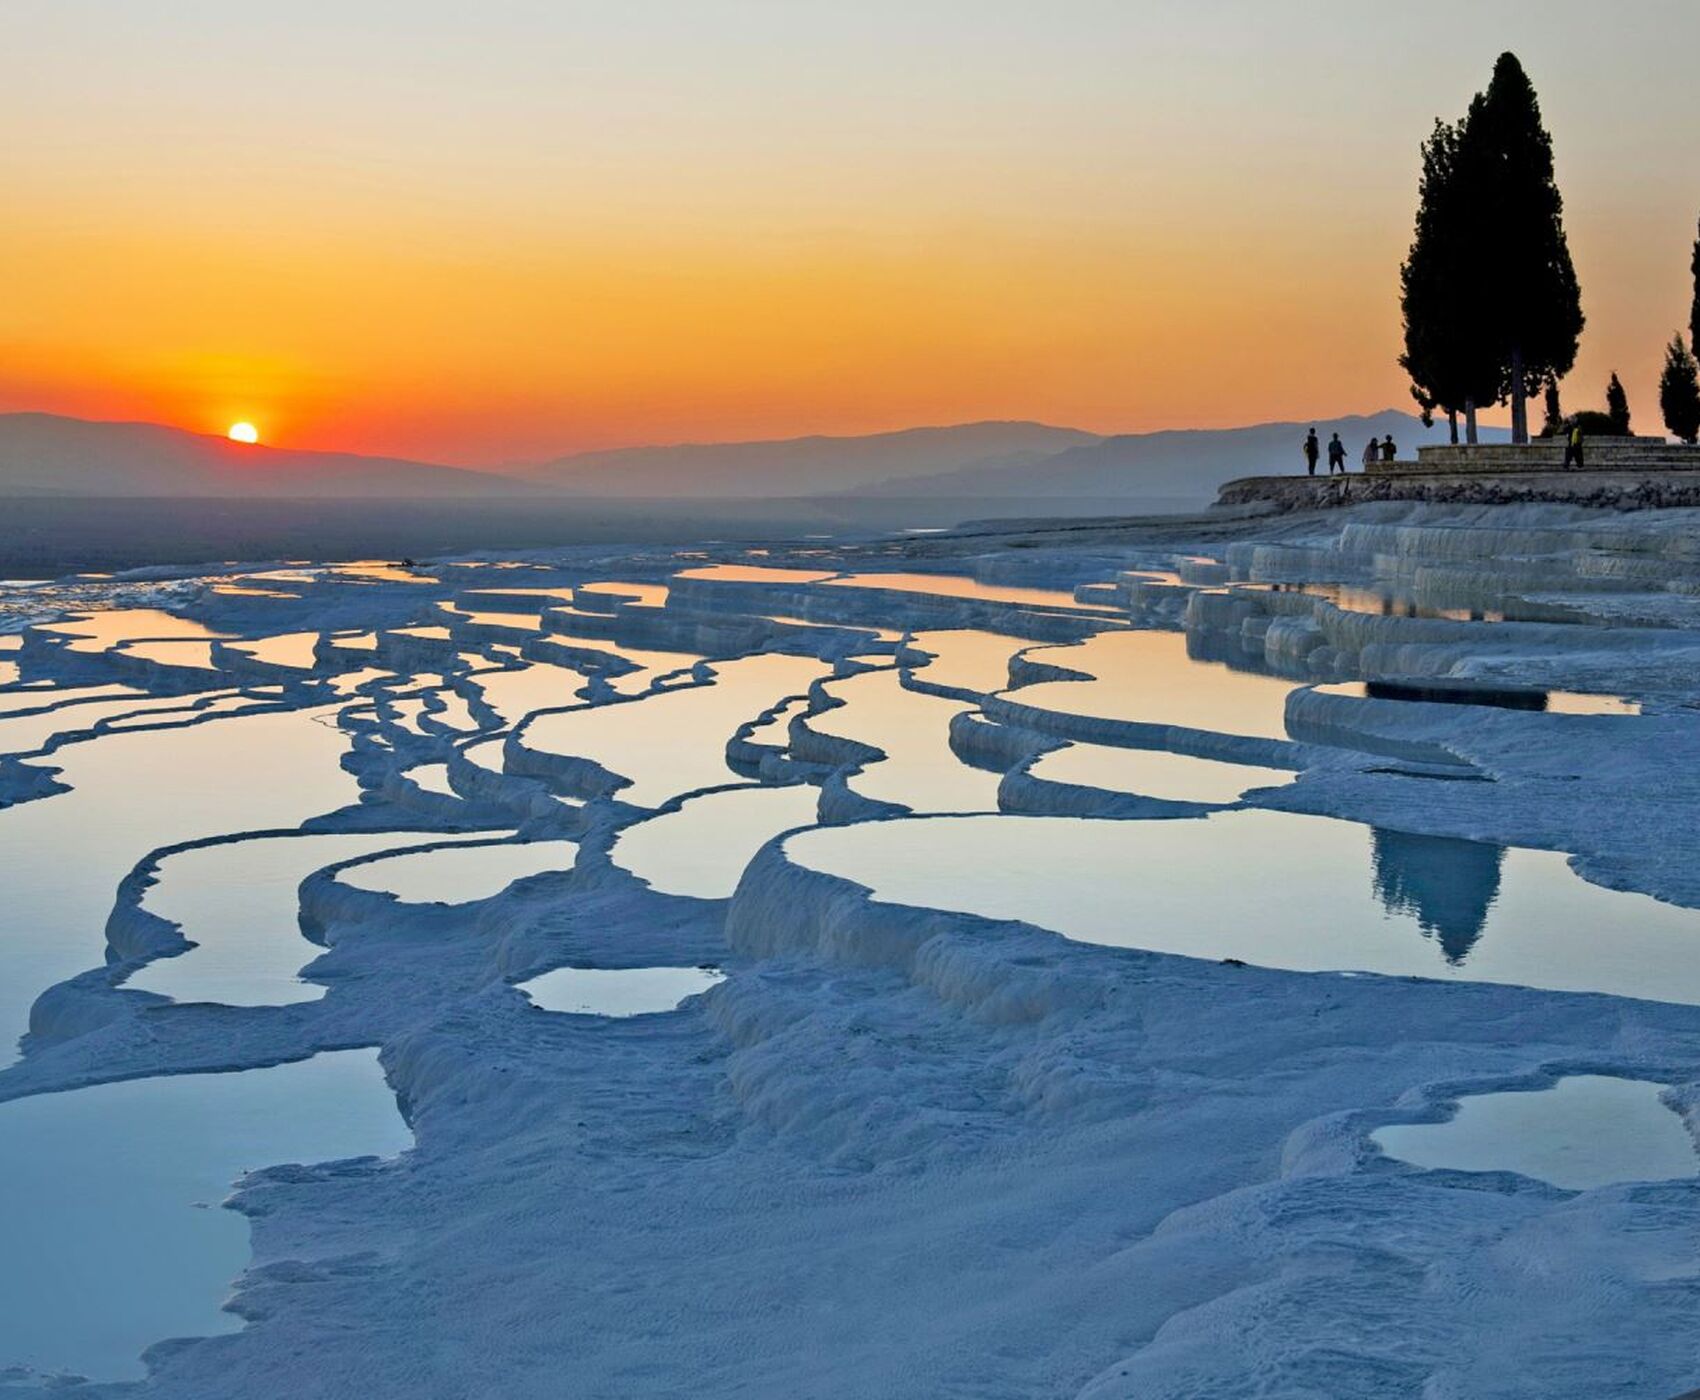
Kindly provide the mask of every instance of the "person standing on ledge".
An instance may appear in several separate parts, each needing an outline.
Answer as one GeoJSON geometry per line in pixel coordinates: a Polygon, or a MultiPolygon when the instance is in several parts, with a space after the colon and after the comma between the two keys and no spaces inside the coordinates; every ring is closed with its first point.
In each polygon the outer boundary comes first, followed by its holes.
{"type": "Polygon", "coordinates": [[[1393,463],[1396,458],[1397,449],[1392,436],[1388,432],[1380,446],[1381,460],[1385,463],[1393,463]]]}
{"type": "Polygon", "coordinates": [[[1573,422],[1567,434],[1562,469],[1569,469],[1573,464],[1579,470],[1584,468],[1583,441],[1583,433],[1579,422],[1573,422]]]}
{"type": "Polygon", "coordinates": [[[1366,444],[1362,454],[1362,465],[1365,471],[1368,471],[1372,464],[1378,460],[1379,452],[1379,443],[1373,436],[1366,444]]]}
{"type": "Polygon", "coordinates": [[[1346,450],[1337,430],[1332,435],[1327,447],[1328,465],[1328,472],[1331,477],[1334,473],[1346,474],[1346,450]]]}
{"type": "Polygon", "coordinates": [[[1303,444],[1303,451],[1307,466],[1308,475],[1314,476],[1319,456],[1319,441],[1314,425],[1306,435],[1303,444]]]}

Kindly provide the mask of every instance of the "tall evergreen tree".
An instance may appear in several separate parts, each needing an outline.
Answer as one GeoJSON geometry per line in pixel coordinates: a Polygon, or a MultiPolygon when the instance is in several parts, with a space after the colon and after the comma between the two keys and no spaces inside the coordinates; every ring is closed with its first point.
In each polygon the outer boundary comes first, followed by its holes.
{"type": "Polygon", "coordinates": [[[1663,418],[1667,430],[1682,441],[1693,446],[1700,437],[1700,368],[1678,333],[1667,348],[1665,363],[1660,381],[1660,401],[1663,418]]]}
{"type": "Polygon", "coordinates": [[[1469,441],[1476,441],[1472,404],[1496,397],[1498,372],[1478,333],[1464,277],[1466,221],[1457,171],[1459,128],[1437,120],[1432,134],[1422,145],[1422,169],[1413,242],[1400,271],[1405,348],[1398,362],[1412,378],[1411,393],[1428,421],[1437,407],[1447,412],[1453,442],[1457,442],[1457,413],[1465,410],[1469,441]]]}
{"type": "Polygon", "coordinates": [[[1626,437],[1631,431],[1631,418],[1626,393],[1617,375],[1613,372],[1608,383],[1606,394],[1606,414],[1611,423],[1613,432],[1626,437]]]}
{"type": "Polygon", "coordinates": [[[1695,347],[1693,353],[1700,354],[1700,227],[1697,227],[1697,235],[1691,255],[1691,272],[1694,286],[1690,320],[1690,346],[1695,347]]]}
{"type": "Polygon", "coordinates": [[[1562,412],[1558,384],[1556,379],[1549,376],[1544,389],[1544,419],[1541,437],[1557,437],[1562,429],[1562,412]]]}
{"type": "Polygon", "coordinates": [[[1474,98],[1459,131],[1455,171],[1466,219],[1464,279],[1477,314],[1476,326],[1500,371],[1497,397],[1511,399],[1513,442],[1527,442],[1526,397],[1550,377],[1560,378],[1572,368],[1583,323],[1579,290],[1563,227],[1562,198],[1555,182],[1551,138],[1542,125],[1538,98],[1516,56],[1505,52],[1498,58],[1488,90],[1474,98]]]}

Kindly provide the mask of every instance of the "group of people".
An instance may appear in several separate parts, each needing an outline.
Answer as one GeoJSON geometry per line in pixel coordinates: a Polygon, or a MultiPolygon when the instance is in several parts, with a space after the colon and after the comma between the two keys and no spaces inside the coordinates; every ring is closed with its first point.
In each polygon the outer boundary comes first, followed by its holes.
{"type": "MultiPolygon", "coordinates": [[[[1390,462],[1395,460],[1397,449],[1390,433],[1380,440],[1372,437],[1363,450],[1361,461],[1366,470],[1375,461],[1390,462]]],[[[1332,475],[1336,472],[1347,473],[1347,450],[1338,432],[1334,432],[1327,445],[1328,474],[1332,475]]],[[[1316,429],[1312,426],[1304,439],[1303,450],[1309,475],[1314,476],[1321,453],[1319,438],[1316,429]]]]}

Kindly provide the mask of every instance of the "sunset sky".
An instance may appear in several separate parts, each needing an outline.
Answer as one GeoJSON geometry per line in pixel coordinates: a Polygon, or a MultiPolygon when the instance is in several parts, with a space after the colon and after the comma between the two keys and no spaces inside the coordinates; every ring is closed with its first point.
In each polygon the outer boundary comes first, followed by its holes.
{"type": "Polygon", "coordinates": [[[247,418],[268,442],[488,465],[604,445],[866,431],[985,418],[1033,418],[1103,431],[1244,423],[1409,405],[1400,371],[1396,268],[1410,237],[1419,143],[1436,117],[1459,114],[1503,47],[1518,52],[1537,87],[1553,137],[1588,324],[1567,404],[1593,405],[1616,368],[1643,428],[1657,430],[1655,381],[1663,344],[1688,318],[1690,248],[1700,207],[1700,6],[1689,0],[1383,3],[1057,0],[1048,3],[576,0],[334,0],[5,0],[0,5],[0,173],[7,208],[0,222],[0,407],[156,421],[212,433],[247,418]]]}

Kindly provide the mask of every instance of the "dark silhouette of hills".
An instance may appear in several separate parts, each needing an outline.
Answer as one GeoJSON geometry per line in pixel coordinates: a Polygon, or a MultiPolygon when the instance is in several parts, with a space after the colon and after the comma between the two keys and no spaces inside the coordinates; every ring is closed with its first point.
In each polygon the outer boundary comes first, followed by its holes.
{"type": "Polygon", "coordinates": [[[98,422],[41,413],[0,414],[0,496],[151,497],[231,497],[427,499],[530,495],[536,489],[504,476],[415,461],[340,453],[299,451],[250,445],[154,424],[98,422]]]}
{"type": "Polygon", "coordinates": [[[801,497],[853,492],[877,483],[948,473],[968,477],[1004,472],[1017,476],[1062,451],[1099,442],[1097,435],[1033,422],[981,422],[858,436],[809,436],[784,440],[641,447],[574,454],[529,467],[511,469],[519,476],[557,492],[599,497],[801,497]]]}
{"type": "MultiPolygon", "coordinates": [[[[1346,446],[1350,469],[1356,472],[1367,439],[1392,434],[1402,457],[1408,457],[1419,444],[1446,441],[1448,430],[1443,420],[1426,429],[1415,416],[1393,409],[1374,414],[1265,424],[1221,430],[1174,430],[1110,436],[1063,450],[1037,465],[1003,468],[979,465],[874,484],[859,494],[926,497],[958,497],[987,504],[1002,498],[1056,497],[1061,507],[1071,498],[1091,502],[1094,513],[1118,499],[1131,508],[1158,498],[1196,507],[1214,502],[1219,485],[1245,476],[1302,472],[1301,442],[1308,428],[1315,425],[1323,444],[1338,430],[1346,446]]],[[[1482,430],[1484,440],[1505,440],[1506,430],[1482,430]]]]}

